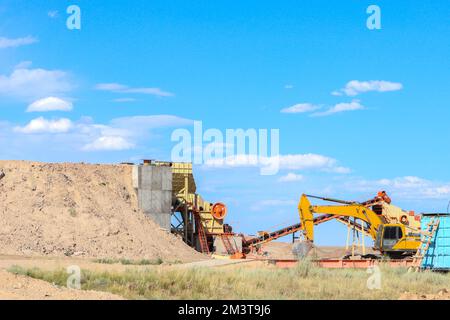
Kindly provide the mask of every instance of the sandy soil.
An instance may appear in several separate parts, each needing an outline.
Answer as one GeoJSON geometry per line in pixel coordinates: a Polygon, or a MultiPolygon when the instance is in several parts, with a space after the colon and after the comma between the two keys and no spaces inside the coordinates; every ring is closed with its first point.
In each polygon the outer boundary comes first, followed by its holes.
{"type": "Polygon", "coordinates": [[[65,299],[80,300],[100,300],[123,299],[122,297],[107,293],[95,291],[70,290],[70,289],[57,287],[49,283],[23,276],[17,275],[7,272],[8,269],[18,266],[25,269],[37,268],[46,271],[56,271],[65,270],[71,266],[77,266],[82,270],[87,270],[95,272],[101,272],[124,273],[132,271],[137,271],[142,272],[151,269],[162,269],[167,270],[205,267],[210,268],[266,268],[271,267],[264,261],[220,259],[210,259],[180,264],[144,265],[123,265],[119,263],[111,264],[106,264],[95,262],[90,259],[77,257],[56,257],[20,256],[0,255],[0,300],[22,299],[37,300],[44,300],[48,299],[53,300],[65,299]]]}
{"type": "Polygon", "coordinates": [[[9,300],[13,299],[22,300],[26,299],[31,300],[57,300],[61,299],[78,300],[110,300],[123,299],[122,297],[104,292],[73,290],[58,287],[46,282],[23,276],[17,275],[7,272],[8,269],[17,266],[27,269],[36,268],[47,271],[56,271],[65,270],[71,266],[77,266],[82,270],[87,270],[95,272],[102,272],[125,273],[131,271],[144,271],[150,269],[169,269],[206,267],[210,268],[214,267],[234,267],[238,266],[251,267],[261,267],[266,266],[259,261],[243,260],[219,260],[211,259],[192,262],[183,264],[164,265],[123,265],[119,263],[113,264],[106,264],[95,262],[89,259],[73,257],[58,257],[16,256],[0,255],[0,300],[9,300]]]}
{"type": "MultiPolygon", "coordinates": [[[[71,266],[77,266],[84,270],[87,270],[99,272],[126,272],[131,269],[133,270],[144,271],[150,268],[164,267],[165,268],[169,266],[168,264],[158,265],[124,265],[119,262],[112,264],[102,263],[96,262],[91,259],[75,257],[52,257],[48,256],[44,257],[32,256],[24,257],[26,256],[10,256],[0,255],[0,270],[7,270],[15,266],[19,266],[26,269],[37,268],[47,271],[54,271],[65,270],[71,266]]],[[[193,263],[210,260],[203,260],[201,261],[191,262],[193,263]]],[[[176,265],[184,265],[182,264],[173,264],[176,265]]]]}
{"type": "Polygon", "coordinates": [[[47,271],[54,271],[65,270],[71,266],[77,266],[84,270],[88,270],[96,272],[126,272],[129,270],[138,270],[142,271],[149,268],[168,267],[166,266],[140,266],[116,264],[107,264],[97,263],[85,258],[65,257],[10,256],[0,255],[0,300],[119,300],[124,298],[108,293],[96,291],[73,290],[65,288],[58,287],[44,281],[33,279],[29,277],[17,275],[7,272],[7,270],[15,266],[19,266],[26,269],[36,268],[47,271]]]}
{"type": "Polygon", "coordinates": [[[47,282],[30,278],[25,276],[15,275],[0,269],[0,299],[3,300],[119,300],[124,299],[119,296],[108,293],[92,291],[83,291],[57,287],[47,282]]]}
{"type": "MultiPolygon", "coordinates": [[[[264,245],[262,249],[264,256],[270,259],[278,259],[295,260],[296,258],[292,252],[293,244],[285,242],[272,242],[264,245]]],[[[314,257],[321,259],[340,259],[345,256],[352,253],[346,251],[345,247],[315,247],[310,251],[309,256],[314,257]]],[[[377,253],[370,248],[366,248],[366,254],[374,254],[377,253]]],[[[361,250],[357,250],[354,254],[361,254],[361,250]]]]}
{"type": "Polygon", "coordinates": [[[130,165],[95,165],[66,163],[54,164],[20,161],[0,161],[0,168],[7,174],[0,182],[0,253],[10,255],[65,256],[107,258],[152,259],[160,258],[166,261],[178,260],[186,262],[204,259],[204,256],[191,249],[180,239],[161,229],[138,209],[136,194],[132,186],[130,165]]]}
{"type": "Polygon", "coordinates": [[[446,289],[442,289],[436,294],[425,294],[421,295],[409,293],[406,293],[402,294],[399,300],[450,300],[450,292],[446,289]]]}

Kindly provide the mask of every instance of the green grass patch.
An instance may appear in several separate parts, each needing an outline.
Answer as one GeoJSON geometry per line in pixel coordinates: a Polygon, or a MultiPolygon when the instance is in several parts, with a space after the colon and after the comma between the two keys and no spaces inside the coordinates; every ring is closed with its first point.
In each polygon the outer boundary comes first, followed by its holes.
{"type": "MultiPolygon", "coordinates": [[[[82,270],[81,286],[85,290],[94,290],[110,292],[131,299],[210,299],[217,300],[226,299],[247,300],[270,299],[342,299],[347,300],[392,299],[397,300],[403,292],[409,292],[415,294],[435,294],[444,288],[450,288],[450,275],[430,272],[408,273],[406,268],[395,268],[381,267],[382,286],[380,290],[368,290],[367,281],[370,276],[365,270],[340,269],[332,270],[319,268],[309,261],[301,262],[298,267],[290,269],[278,269],[274,267],[250,268],[243,267],[233,268],[156,268],[141,270],[129,270],[122,272],[97,272],[82,270]]],[[[18,267],[13,267],[9,271],[47,281],[61,286],[65,286],[68,275],[65,270],[53,271],[45,271],[38,269],[25,269],[18,267]]]]}
{"type": "Polygon", "coordinates": [[[70,216],[73,217],[77,217],[77,213],[75,208],[70,208],[69,211],[70,216]]]}

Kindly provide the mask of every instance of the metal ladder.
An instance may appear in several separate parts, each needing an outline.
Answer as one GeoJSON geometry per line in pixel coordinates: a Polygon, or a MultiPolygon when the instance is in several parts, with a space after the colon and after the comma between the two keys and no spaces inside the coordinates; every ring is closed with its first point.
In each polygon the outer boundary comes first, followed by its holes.
{"type": "Polygon", "coordinates": [[[427,225],[426,231],[423,233],[424,237],[420,246],[416,254],[413,259],[413,267],[418,269],[421,266],[423,259],[427,253],[428,250],[430,246],[432,240],[436,233],[440,223],[440,219],[438,218],[432,218],[427,225]]]}
{"type": "Polygon", "coordinates": [[[196,227],[200,244],[201,252],[206,254],[210,253],[206,235],[201,219],[200,215],[197,211],[193,211],[194,215],[196,224],[196,227]]]}
{"type": "Polygon", "coordinates": [[[231,243],[229,237],[229,235],[225,234],[224,234],[220,235],[220,236],[226,250],[229,255],[233,255],[236,254],[236,250],[235,249],[231,243]]]}

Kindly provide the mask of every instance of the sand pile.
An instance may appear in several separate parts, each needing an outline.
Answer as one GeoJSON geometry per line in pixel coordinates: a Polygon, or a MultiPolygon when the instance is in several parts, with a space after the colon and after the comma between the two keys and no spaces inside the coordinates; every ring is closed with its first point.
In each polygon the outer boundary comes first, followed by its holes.
{"type": "Polygon", "coordinates": [[[163,230],[138,209],[136,193],[132,187],[131,174],[132,167],[124,165],[96,165],[65,163],[61,164],[53,164],[19,161],[0,161],[0,168],[7,174],[0,182],[0,253],[5,254],[35,255],[78,256],[105,258],[153,259],[160,258],[166,261],[189,261],[202,259],[202,255],[189,248],[182,240],[163,230]]]}

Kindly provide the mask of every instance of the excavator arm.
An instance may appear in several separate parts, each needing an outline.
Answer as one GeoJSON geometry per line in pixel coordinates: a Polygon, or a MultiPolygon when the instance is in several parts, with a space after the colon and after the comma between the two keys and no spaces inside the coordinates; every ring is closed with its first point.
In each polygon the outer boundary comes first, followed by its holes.
{"type": "Polygon", "coordinates": [[[314,240],[314,218],[311,204],[309,200],[306,195],[303,194],[298,205],[298,209],[301,223],[301,228],[303,229],[305,236],[309,241],[313,242],[314,240]]]}
{"type": "Polygon", "coordinates": [[[298,207],[300,218],[302,228],[307,239],[312,242],[314,241],[314,214],[318,213],[331,215],[335,215],[341,217],[352,217],[368,223],[368,231],[371,237],[375,240],[377,236],[377,230],[383,223],[380,217],[374,212],[361,204],[353,203],[342,205],[316,206],[311,205],[307,195],[303,194],[300,200],[298,207]]]}

